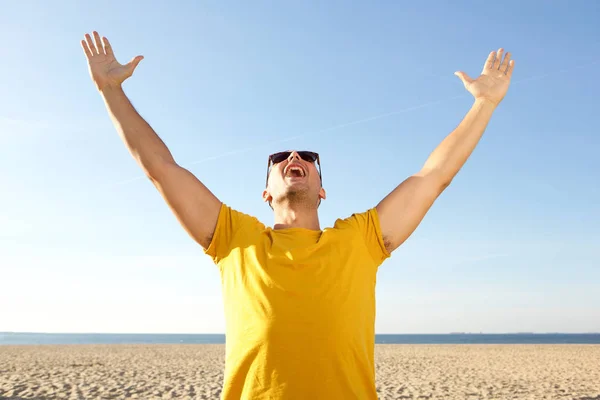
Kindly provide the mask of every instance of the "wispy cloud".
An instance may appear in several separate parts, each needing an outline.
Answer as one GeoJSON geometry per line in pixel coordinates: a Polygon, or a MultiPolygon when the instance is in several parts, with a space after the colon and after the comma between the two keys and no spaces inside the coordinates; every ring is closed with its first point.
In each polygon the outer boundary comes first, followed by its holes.
{"type": "MultiPolygon", "coordinates": [[[[383,113],[318,130],[310,131],[297,135],[278,140],[266,142],[255,146],[234,150],[213,156],[185,163],[183,166],[187,168],[190,166],[238,154],[246,153],[260,148],[269,146],[276,144],[293,141],[297,139],[315,135],[320,135],[345,128],[351,126],[365,123],[409,112],[428,107],[460,98],[470,96],[469,92],[441,99],[434,100],[421,104],[394,111],[383,113]]],[[[562,69],[532,76],[512,81],[511,85],[530,81],[543,79],[547,77],[563,73],[571,70],[585,68],[600,63],[600,60],[593,60],[593,61],[572,66],[562,69]]],[[[145,178],[144,175],[112,183],[110,186],[122,185],[141,180],[145,178]]]]}
{"type": "Polygon", "coordinates": [[[42,129],[47,129],[52,125],[47,121],[31,119],[16,118],[4,116],[0,116],[0,137],[5,136],[9,136],[15,133],[28,133],[42,129]]]}
{"type": "Polygon", "coordinates": [[[56,140],[60,138],[64,138],[70,134],[78,133],[85,131],[88,136],[93,129],[89,129],[92,127],[102,126],[111,123],[106,119],[100,119],[92,117],[80,118],[70,118],[66,116],[60,115],[47,118],[43,116],[21,117],[15,117],[0,115],[0,139],[30,137],[49,132],[53,133],[52,139],[56,140]]]}

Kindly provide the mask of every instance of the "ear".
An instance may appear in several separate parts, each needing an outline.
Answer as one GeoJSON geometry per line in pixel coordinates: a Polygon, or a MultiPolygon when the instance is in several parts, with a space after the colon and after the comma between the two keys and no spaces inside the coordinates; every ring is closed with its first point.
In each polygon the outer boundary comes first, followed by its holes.
{"type": "Polygon", "coordinates": [[[326,199],[326,194],[325,189],[321,187],[320,191],[319,192],[319,198],[322,199],[326,199]]]}
{"type": "Polygon", "coordinates": [[[272,197],[267,189],[265,189],[262,194],[262,197],[264,202],[268,202],[272,201],[272,197]]]}

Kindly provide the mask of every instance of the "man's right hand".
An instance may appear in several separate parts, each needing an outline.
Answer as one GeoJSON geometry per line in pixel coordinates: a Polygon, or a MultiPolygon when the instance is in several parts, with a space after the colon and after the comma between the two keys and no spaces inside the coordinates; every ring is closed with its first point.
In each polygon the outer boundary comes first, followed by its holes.
{"type": "Polygon", "coordinates": [[[88,63],[89,70],[91,77],[99,91],[112,87],[119,87],[125,80],[131,76],[139,63],[143,58],[143,56],[134,57],[130,62],[124,65],[120,64],[115,57],[111,45],[106,37],[100,38],[98,32],[93,32],[95,44],[90,35],[86,33],[85,40],[81,40],[81,45],[85,53],[88,63]]]}

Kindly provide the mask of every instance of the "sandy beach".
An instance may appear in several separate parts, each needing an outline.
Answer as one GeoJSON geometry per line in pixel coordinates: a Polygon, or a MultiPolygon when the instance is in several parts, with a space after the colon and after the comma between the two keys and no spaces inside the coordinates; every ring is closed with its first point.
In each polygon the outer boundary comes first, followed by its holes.
{"type": "MultiPolygon", "coordinates": [[[[381,399],[551,399],[600,400],[600,345],[376,345],[377,390],[381,399]]],[[[223,379],[224,345],[46,345],[42,346],[0,346],[0,399],[117,399],[128,398],[151,399],[219,399],[223,379]]]]}

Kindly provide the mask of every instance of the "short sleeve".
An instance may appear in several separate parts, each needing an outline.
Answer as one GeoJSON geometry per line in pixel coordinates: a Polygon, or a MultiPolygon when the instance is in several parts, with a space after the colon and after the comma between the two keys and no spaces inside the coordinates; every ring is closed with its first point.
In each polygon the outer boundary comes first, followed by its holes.
{"type": "Polygon", "coordinates": [[[231,252],[236,247],[235,238],[239,233],[258,226],[260,223],[256,218],[235,210],[223,203],[222,203],[214,233],[209,246],[204,252],[211,257],[216,264],[217,264],[231,252]]]}
{"type": "Polygon", "coordinates": [[[362,238],[371,256],[378,266],[381,264],[392,255],[387,251],[382,234],[378,214],[376,208],[372,208],[365,212],[361,213],[356,213],[345,219],[341,219],[336,222],[336,226],[341,227],[350,227],[358,231],[362,238]]]}

